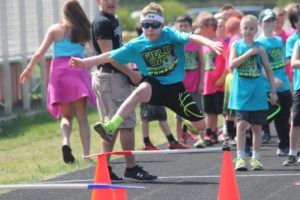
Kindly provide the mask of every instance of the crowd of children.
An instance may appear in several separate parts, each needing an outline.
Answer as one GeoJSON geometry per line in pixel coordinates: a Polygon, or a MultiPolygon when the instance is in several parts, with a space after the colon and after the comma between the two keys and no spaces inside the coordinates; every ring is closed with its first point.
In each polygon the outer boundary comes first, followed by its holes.
{"type": "MultiPolygon", "coordinates": [[[[235,169],[241,171],[248,169],[245,159],[251,145],[253,149],[249,163],[252,170],[260,170],[264,169],[260,152],[262,142],[268,143],[271,138],[269,124],[273,119],[279,140],[276,155],[289,157],[282,165],[287,166],[297,164],[297,149],[300,139],[300,83],[299,78],[300,58],[299,54],[300,42],[300,5],[294,4],[286,9],[277,7],[263,10],[258,17],[251,15],[245,15],[230,4],[223,5],[217,14],[203,13],[196,17],[192,24],[192,18],[187,15],[178,16],[173,29],[165,26],[162,9],[158,4],[151,3],[146,8],[141,16],[142,35],[130,41],[120,48],[94,57],[82,59],[73,57],[68,64],[74,67],[81,66],[89,68],[97,64],[117,62],[119,64],[135,63],[137,68],[143,77],[134,92],[125,100],[116,113],[110,120],[97,123],[94,128],[104,140],[111,141],[115,131],[127,116],[133,111],[138,103],[143,103],[141,115],[143,123],[152,120],[145,113],[149,108],[144,107],[150,104],[168,107],[178,115],[176,119],[177,139],[182,140],[187,131],[198,135],[198,140],[194,146],[201,148],[215,144],[222,138],[222,142],[234,145],[236,144],[237,154],[235,161],[235,169]],[[221,132],[218,127],[218,117],[221,113],[224,118],[224,128],[221,132]],[[289,31],[284,28],[287,16],[292,27],[289,31]],[[250,134],[252,139],[246,143],[246,137],[250,134]],[[261,32],[257,34],[260,26],[261,32]]],[[[165,133],[169,142],[170,149],[179,148],[190,148],[187,146],[180,145],[171,147],[173,143],[179,144],[173,137],[168,127],[165,133]]],[[[144,136],[145,150],[158,149],[150,141],[147,125],[144,136]]],[[[166,122],[165,110],[160,111],[164,117],[150,116],[154,119],[166,122]]],[[[157,107],[151,109],[162,109],[157,107]]]]}
{"type": "MultiPolygon", "coordinates": [[[[77,42],[78,52],[71,51],[62,62],[62,66],[82,67],[78,69],[67,68],[63,70],[85,73],[84,85],[88,86],[85,94],[67,101],[63,99],[48,102],[49,111],[55,110],[54,117],[61,117],[61,127],[63,138],[63,156],[65,163],[73,163],[75,159],[72,154],[69,140],[72,121],[72,103],[75,103],[82,139],[84,155],[89,154],[89,131],[86,112],[87,99],[95,104],[95,97],[92,93],[86,68],[98,65],[100,74],[112,74],[125,76],[124,81],[130,81],[137,86],[115,109],[109,118],[95,124],[94,129],[103,138],[103,142],[112,149],[116,136],[116,132],[123,126],[119,126],[134,112],[137,105],[141,103],[141,115],[144,150],[160,150],[150,141],[149,128],[149,121],[158,120],[168,142],[168,149],[187,149],[186,138],[192,134],[196,135],[194,146],[198,148],[204,148],[220,142],[236,146],[237,154],[235,161],[235,169],[239,171],[247,171],[246,155],[252,156],[249,162],[252,170],[260,170],[264,169],[260,150],[262,143],[268,143],[271,139],[269,124],[273,120],[278,138],[277,156],[288,156],[283,166],[299,165],[297,149],[300,139],[300,4],[291,4],[284,9],[279,7],[264,10],[257,16],[244,14],[230,4],[223,5],[216,14],[202,12],[194,20],[187,14],[178,16],[173,27],[165,27],[163,8],[159,4],[151,3],[143,9],[138,27],[141,35],[122,46],[104,51],[99,51],[99,55],[83,59],[83,45],[91,39],[88,34],[79,39],[73,33],[73,24],[66,18],[62,23],[52,27],[40,49],[21,75],[20,80],[22,84],[29,79],[34,66],[52,42],[56,45],[54,53],[68,52],[57,44],[64,41],[63,47],[73,45],[77,42]],[[176,125],[177,139],[174,138],[167,121],[167,115],[164,107],[167,107],[176,113],[176,125]],[[220,115],[224,118],[224,129],[218,127],[218,119],[220,115]],[[125,65],[134,63],[135,70],[125,65]],[[102,67],[109,64],[109,68],[102,67]],[[290,29],[285,25],[290,24],[290,29]]],[[[60,88],[55,86],[48,97],[55,97],[54,92],[60,88]]],[[[147,180],[157,178],[145,172],[147,180]]],[[[135,140],[133,136],[128,138],[130,144],[135,140]]],[[[88,19],[84,22],[89,26],[88,19]]],[[[134,157],[131,163],[135,163],[134,157]]]]}

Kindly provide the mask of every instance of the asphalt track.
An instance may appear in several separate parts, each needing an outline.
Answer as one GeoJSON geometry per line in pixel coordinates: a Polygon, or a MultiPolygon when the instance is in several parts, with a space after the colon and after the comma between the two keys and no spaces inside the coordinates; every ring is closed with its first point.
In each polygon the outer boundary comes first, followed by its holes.
{"type": "MultiPolygon", "coordinates": [[[[223,153],[217,153],[181,154],[149,155],[137,155],[138,162],[148,171],[160,177],[158,181],[151,183],[137,183],[131,182],[122,183],[120,184],[131,185],[145,186],[147,189],[133,190],[127,190],[127,194],[128,200],[211,200],[217,200],[222,158],[223,153]]],[[[300,200],[300,187],[293,184],[300,181],[300,166],[287,167],[283,167],[282,163],[287,157],[277,157],[275,153],[276,151],[276,137],[273,136],[271,143],[263,146],[262,149],[263,163],[265,167],[265,171],[257,171],[237,172],[236,175],[240,196],[242,200],[300,200]]],[[[90,199],[90,191],[79,189],[52,190],[15,190],[0,196],[1,200],[84,200],[90,199]]],[[[49,183],[91,183],[96,168],[92,167],[87,169],[70,173],[64,176],[59,177],[46,181],[49,183]]],[[[112,161],[113,169],[117,174],[122,175],[124,171],[125,164],[123,158],[112,161]]],[[[234,150],[231,156],[235,156],[234,150]]]]}

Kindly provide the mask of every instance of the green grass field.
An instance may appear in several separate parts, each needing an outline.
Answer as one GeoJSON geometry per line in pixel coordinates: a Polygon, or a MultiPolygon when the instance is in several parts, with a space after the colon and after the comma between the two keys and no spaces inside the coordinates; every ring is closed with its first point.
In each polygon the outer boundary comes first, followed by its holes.
{"type": "MultiPolygon", "coordinates": [[[[48,113],[44,112],[31,117],[21,116],[13,120],[0,124],[0,184],[17,184],[34,183],[61,175],[73,171],[89,167],[94,165],[81,160],[82,149],[79,137],[79,131],[77,123],[74,118],[73,129],[71,140],[73,152],[77,162],[72,165],[65,164],[62,159],[61,146],[61,140],[59,126],[60,121],[52,118],[48,113]]],[[[163,134],[158,125],[158,122],[150,122],[150,136],[154,144],[158,145],[166,142],[166,138],[162,137],[163,134]]],[[[91,128],[91,153],[100,153],[100,137],[91,128]]],[[[136,149],[142,148],[142,139],[139,120],[139,106],[136,110],[138,122],[135,132],[136,136],[136,149]]],[[[91,108],[89,112],[89,122],[91,126],[98,120],[98,114],[95,108],[91,108]]],[[[168,120],[173,133],[175,134],[175,123],[174,114],[168,110],[168,120]]],[[[120,150],[120,145],[118,139],[114,150],[120,150]]]]}

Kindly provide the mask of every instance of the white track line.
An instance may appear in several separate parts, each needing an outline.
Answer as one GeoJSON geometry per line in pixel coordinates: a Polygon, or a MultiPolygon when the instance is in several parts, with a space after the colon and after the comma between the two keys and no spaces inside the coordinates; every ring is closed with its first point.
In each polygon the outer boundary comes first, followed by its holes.
{"type": "MultiPolygon", "coordinates": [[[[292,176],[300,176],[300,173],[293,174],[287,173],[285,174],[236,174],[236,177],[240,178],[247,177],[275,177],[292,176]]],[[[203,175],[201,176],[164,176],[158,177],[158,180],[167,179],[190,179],[209,178],[220,178],[220,175],[203,175]]],[[[43,182],[44,184],[59,183],[76,183],[85,182],[92,183],[93,181],[93,179],[84,179],[80,180],[71,180],[55,181],[51,181],[43,182]]]]}
{"type": "MultiPolygon", "coordinates": [[[[235,176],[237,177],[274,177],[291,176],[300,176],[300,173],[296,174],[246,174],[248,175],[244,174],[245,175],[239,174],[235,176]]],[[[173,176],[159,177],[159,179],[188,179],[205,178],[220,178],[220,175],[205,175],[201,176],[173,176]]]]}
{"type": "Polygon", "coordinates": [[[4,185],[0,185],[0,190],[3,189],[10,189],[8,190],[17,189],[94,189],[99,188],[103,189],[114,188],[135,189],[144,189],[144,187],[136,186],[119,185],[115,184],[91,184],[77,184],[71,183],[73,184],[67,183],[69,184],[18,184],[4,185]]]}

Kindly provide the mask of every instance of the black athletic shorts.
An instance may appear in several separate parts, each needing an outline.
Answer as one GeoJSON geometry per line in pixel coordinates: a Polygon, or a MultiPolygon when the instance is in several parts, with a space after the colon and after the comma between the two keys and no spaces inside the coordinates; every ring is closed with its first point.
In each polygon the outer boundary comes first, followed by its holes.
{"type": "Polygon", "coordinates": [[[258,125],[264,125],[267,119],[268,111],[268,110],[249,111],[241,111],[237,110],[235,111],[236,115],[236,119],[238,122],[242,120],[245,121],[246,121],[251,124],[258,125]]]}
{"type": "Polygon", "coordinates": [[[292,116],[292,126],[300,126],[300,89],[296,91],[295,90],[293,97],[292,116]]]}
{"type": "Polygon", "coordinates": [[[204,112],[210,114],[214,114],[219,115],[217,114],[222,114],[223,109],[224,97],[224,92],[216,91],[218,92],[212,93],[214,94],[203,95],[204,99],[204,112]]]}
{"type": "Polygon", "coordinates": [[[160,84],[160,82],[154,78],[152,77],[144,77],[144,82],[148,82],[151,85],[152,89],[152,95],[150,101],[148,102],[149,104],[165,106],[169,108],[177,114],[185,119],[189,120],[190,121],[198,121],[204,119],[204,116],[202,111],[197,107],[196,102],[192,99],[191,95],[187,92],[182,82],[180,82],[173,84],[166,85],[160,84]]]}

